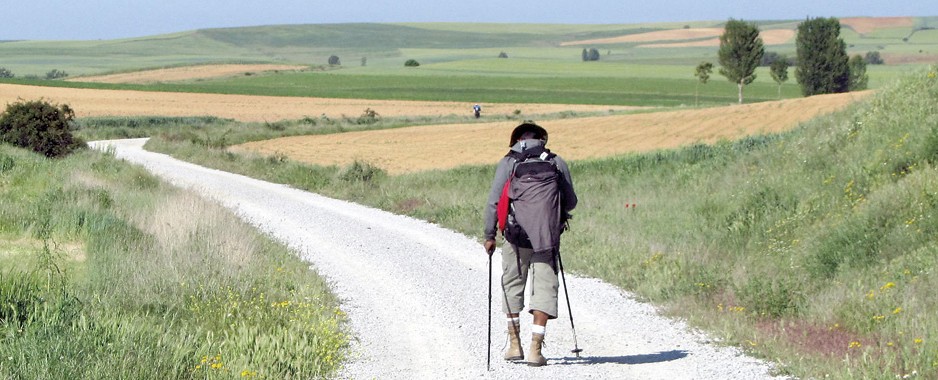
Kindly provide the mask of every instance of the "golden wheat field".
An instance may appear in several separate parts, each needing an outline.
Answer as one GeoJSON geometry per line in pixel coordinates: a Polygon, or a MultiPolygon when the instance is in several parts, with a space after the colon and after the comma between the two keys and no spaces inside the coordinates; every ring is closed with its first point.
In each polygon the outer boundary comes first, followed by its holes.
{"type": "Polygon", "coordinates": [[[67,79],[69,81],[82,82],[107,83],[148,84],[162,82],[175,82],[252,74],[276,71],[300,71],[308,68],[308,66],[294,65],[259,64],[221,64],[219,65],[203,65],[176,67],[102,75],[80,77],[67,79]]]}
{"type": "MultiPolygon", "coordinates": [[[[561,46],[606,44],[627,43],[658,42],[654,44],[643,44],[639,47],[678,47],[701,46],[719,46],[719,36],[725,32],[723,28],[688,28],[648,32],[608,38],[574,41],[562,43],[561,46]],[[693,40],[703,38],[709,38],[703,41],[681,42],[667,42],[672,41],[693,40]]],[[[794,30],[788,29],[773,29],[760,32],[760,36],[766,45],[776,45],[788,43],[796,34],[794,30]]]]}
{"type": "MultiPolygon", "coordinates": [[[[566,158],[574,160],[604,157],[631,152],[643,152],[683,146],[695,143],[712,143],[722,140],[731,140],[750,135],[785,131],[819,115],[836,111],[861,98],[868,96],[872,92],[866,91],[733,106],[627,115],[537,121],[549,131],[549,148],[566,158]]],[[[288,137],[249,143],[233,147],[233,151],[258,153],[263,155],[282,154],[293,160],[323,165],[347,165],[357,160],[372,164],[394,174],[479,164],[495,164],[507,151],[510,131],[516,126],[516,122],[497,122],[493,123],[426,126],[314,136],[288,137]]]]}
{"type": "MultiPolygon", "coordinates": [[[[107,90],[60,88],[6,84],[0,84],[0,104],[10,104],[22,99],[31,100],[40,98],[53,103],[70,105],[79,117],[108,116],[212,116],[250,122],[271,122],[325,116],[332,118],[357,117],[369,108],[387,117],[470,115],[473,103],[445,102],[348,99],[261,96],[107,90]]],[[[529,104],[482,104],[485,117],[513,115],[517,109],[526,115],[549,114],[567,111],[582,112],[601,112],[634,110],[642,107],[593,105],[529,104]]]]}

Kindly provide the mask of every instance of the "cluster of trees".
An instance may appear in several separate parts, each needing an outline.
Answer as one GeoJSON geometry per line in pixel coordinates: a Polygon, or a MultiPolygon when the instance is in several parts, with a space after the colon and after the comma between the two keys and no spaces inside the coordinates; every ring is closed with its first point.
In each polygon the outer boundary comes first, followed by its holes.
{"type": "Polygon", "coordinates": [[[63,70],[54,69],[46,73],[46,79],[58,79],[68,77],[69,74],[63,70]]]}
{"type": "MultiPolygon", "coordinates": [[[[840,21],[836,18],[816,18],[806,20],[798,26],[796,45],[797,57],[793,60],[783,55],[772,52],[766,53],[756,24],[739,20],[729,20],[721,37],[718,58],[720,66],[719,73],[738,86],[738,102],[743,103],[743,91],[745,86],[751,84],[756,78],[755,70],[759,65],[768,66],[773,79],[779,86],[779,97],[782,84],[788,80],[788,68],[795,65],[795,75],[804,96],[829,93],[836,93],[866,89],[868,84],[867,65],[884,63],[878,52],[869,52],[865,56],[856,55],[850,58],[846,51],[846,45],[840,36],[840,21]]],[[[700,83],[705,84],[713,67],[710,62],[703,62],[696,68],[695,75],[700,83]]]]}
{"type": "Polygon", "coordinates": [[[598,50],[599,49],[593,48],[588,49],[584,48],[582,52],[582,59],[584,62],[591,61],[596,61],[600,60],[600,54],[598,50]]]}
{"type": "Polygon", "coordinates": [[[4,67],[0,67],[0,78],[14,78],[15,76],[11,71],[4,67]]]}

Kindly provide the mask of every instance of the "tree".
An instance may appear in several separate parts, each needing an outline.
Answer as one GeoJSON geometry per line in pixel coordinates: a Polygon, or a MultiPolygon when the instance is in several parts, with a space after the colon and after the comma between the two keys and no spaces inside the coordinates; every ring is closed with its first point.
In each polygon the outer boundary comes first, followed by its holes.
{"type": "Polygon", "coordinates": [[[74,137],[71,132],[73,128],[74,112],[68,105],[56,106],[44,101],[37,100],[35,101],[22,101],[8,105],[6,111],[0,115],[0,141],[8,143],[35,151],[49,157],[62,157],[86,145],[81,139],[74,137]]]}
{"type": "Polygon", "coordinates": [[[0,78],[14,78],[15,76],[12,72],[4,67],[0,67],[0,78]]]}
{"type": "Polygon", "coordinates": [[[779,53],[770,51],[766,51],[762,58],[760,66],[769,67],[775,62],[780,59],[785,59],[785,57],[779,53]]]}
{"type": "Polygon", "coordinates": [[[782,56],[773,62],[770,67],[770,73],[773,79],[778,85],[778,98],[781,99],[781,88],[783,83],[789,79],[788,74],[789,63],[787,57],[782,56]]]}
{"type": "Polygon", "coordinates": [[[593,48],[588,49],[584,48],[582,52],[582,59],[584,62],[591,61],[598,61],[600,58],[600,54],[598,50],[599,49],[593,48]]]}
{"type": "Polygon", "coordinates": [[[831,93],[841,93],[849,90],[849,75],[848,59],[845,42],[840,38],[840,21],[836,18],[816,18],[807,20],[799,24],[796,41],[797,57],[797,65],[795,73],[798,82],[801,86],[803,96],[831,93]]]}
{"type": "Polygon", "coordinates": [[[848,64],[850,75],[849,91],[858,91],[867,89],[868,85],[867,64],[866,60],[861,55],[855,55],[849,59],[848,64]]]}
{"type": "Polygon", "coordinates": [[[58,79],[68,77],[68,75],[65,71],[56,69],[54,69],[46,73],[46,79],[58,79]]]}
{"type": "Polygon", "coordinates": [[[328,59],[328,64],[331,65],[341,65],[339,57],[335,55],[331,55],[328,59]]]}
{"type": "Polygon", "coordinates": [[[405,67],[417,67],[420,65],[419,62],[414,59],[409,59],[404,63],[405,67]]]}
{"type": "Polygon", "coordinates": [[[696,68],[694,76],[697,77],[698,81],[695,85],[695,107],[698,106],[698,90],[700,84],[706,84],[709,79],[713,69],[713,64],[709,62],[701,62],[696,68]]]}
{"type": "Polygon", "coordinates": [[[600,59],[600,54],[597,48],[591,48],[589,51],[589,60],[592,61],[599,61],[600,59]]]}
{"type": "Polygon", "coordinates": [[[367,59],[366,57],[362,57],[361,60],[361,66],[363,66],[363,67],[367,65],[367,59]]]}
{"type": "Polygon", "coordinates": [[[505,52],[500,52],[498,56],[498,58],[508,58],[508,54],[505,52]]]}
{"type": "Polygon", "coordinates": [[[752,83],[756,79],[755,70],[759,65],[764,54],[764,45],[759,33],[758,27],[753,23],[748,23],[741,20],[730,19],[726,24],[724,33],[720,37],[720,46],[718,54],[719,62],[721,66],[720,73],[730,81],[737,84],[739,104],[743,103],[743,90],[744,86],[752,83]]]}
{"type": "Polygon", "coordinates": [[[881,57],[880,53],[877,51],[870,51],[866,53],[865,58],[866,62],[871,65],[879,65],[884,64],[884,60],[881,57]]]}

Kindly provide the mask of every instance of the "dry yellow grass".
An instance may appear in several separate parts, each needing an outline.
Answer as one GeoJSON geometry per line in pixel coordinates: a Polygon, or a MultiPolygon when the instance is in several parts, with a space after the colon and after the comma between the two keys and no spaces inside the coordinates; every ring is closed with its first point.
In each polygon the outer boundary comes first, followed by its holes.
{"type": "MultiPolygon", "coordinates": [[[[867,91],[733,106],[642,114],[539,121],[550,133],[549,147],[571,160],[604,157],[631,152],[640,152],[679,147],[695,143],[710,143],[741,138],[748,135],[786,131],[818,115],[836,111],[871,93],[867,91]]],[[[230,148],[235,151],[265,154],[284,154],[294,160],[324,165],[347,165],[357,160],[368,162],[394,174],[435,169],[446,169],[469,164],[493,164],[507,152],[508,136],[517,123],[511,122],[428,126],[315,136],[288,137],[249,143],[230,148]]]]}
{"type": "MultiPolygon", "coordinates": [[[[316,117],[323,115],[333,118],[339,118],[343,116],[358,117],[367,107],[375,110],[379,115],[388,117],[470,115],[472,104],[457,102],[402,101],[259,96],[107,90],[79,89],[0,84],[0,104],[14,103],[19,99],[30,100],[42,98],[53,103],[71,105],[78,117],[105,116],[214,116],[242,121],[265,121],[296,120],[307,116],[316,117]]],[[[564,111],[587,112],[600,112],[633,110],[640,107],[548,104],[482,104],[484,117],[511,115],[518,109],[527,115],[558,113],[564,111]]]]}
{"type": "Polygon", "coordinates": [[[561,43],[562,46],[625,43],[644,42],[684,40],[720,36],[723,32],[723,28],[691,28],[687,29],[679,29],[658,31],[634,34],[608,38],[574,41],[561,43]]]}
{"type": "Polygon", "coordinates": [[[68,79],[69,81],[82,82],[107,83],[146,84],[161,82],[173,82],[243,75],[247,73],[257,73],[275,71],[300,71],[308,68],[308,66],[292,65],[258,64],[249,65],[245,64],[228,64],[224,65],[205,65],[189,66],[150,70],[94,76],[80,77],[68,79]]]}
{"type": "MultiPolygon", "coordinates": [[[[643,47],[682,47],[705,46],[719,46],[719,37],[725,30],[721,28],[689,28],[649,32],[608,38],[565,42],[561,46],[584,45],[626,43],[655,42],[665,41],[658,44],[649,44],[639,45],[643,47]],[[678,43],[667,43],[666,41],[676,41],[699,39],[709,37],[715,37],[707,40],[678,43]]],[[[787,29],[773,29],[759,32],[765,45],[775,45],[787,43],[795,36],[795,31],[787,29]]]]}
{"type": "Polygon", "coordinates": [[[841,24],[849,27],[858,33],[863,34],[869,33],[878,29],[891,28],[897,28],[912,27],[916,24],[914,18],[910,17],[880,17],[876,18],[862,17],[857,18],[846,18],[840,19],[841,24]]]}
{"type": "MultiPolygon", "coordinates": [[[[787,29],[773,29],[759,32],[762,39],[765,45],[779,45],[789,43],[796,35],[796,31],[787,29]]],[[[720,45],[719,38],[706,39],[708,40],[686,42],[645,44],[640,45],[637,47],[656,48],[698,47],[716,47],[720,45]]]]}

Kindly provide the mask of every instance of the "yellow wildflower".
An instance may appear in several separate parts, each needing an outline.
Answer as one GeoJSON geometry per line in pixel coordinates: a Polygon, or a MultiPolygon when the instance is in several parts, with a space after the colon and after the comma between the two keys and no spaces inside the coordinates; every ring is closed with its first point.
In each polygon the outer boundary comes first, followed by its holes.
{"type": "Polygon", "coordinates": [[[853,341],[849,343],[849,348],[858,348],[862,346],[862,344],[858,341],[853,341]]]}
{"type": "Polygon", "coordinates": [[[887,283],[883,285],[880,289],[882,291],[886,291],[884,290],[890,289],[896,286],[896,284],[892,282],[887,282],[887,283]]]}
{"type": "Polygon", "coordinates": [[[894,309],[892,313],[895,314],[899,314],[903,311],[902,307],[896,307],[898,308],[894,309]]]}
{"type": "Polygon", "coordinates": [[[913,342],[916,344],[922,344],[924,342],[923,338],[915,338],[913,342]]]}

